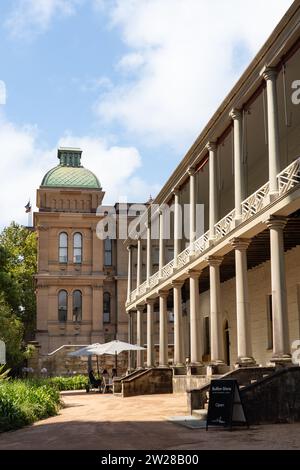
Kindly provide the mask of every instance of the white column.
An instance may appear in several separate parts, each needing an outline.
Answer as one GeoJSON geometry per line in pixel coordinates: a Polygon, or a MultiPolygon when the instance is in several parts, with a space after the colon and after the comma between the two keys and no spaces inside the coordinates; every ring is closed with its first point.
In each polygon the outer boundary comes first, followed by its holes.
{"type": "Polygon", "coordinates": [[[222,317],[220,291],[220,266],[222,262],[222,258],[214,258],[210,257],[208,260],[210,275],[210,323],[211,345],[211,362],[216,364],[220,363],[224,363],[224,349],[223,340],[222,321],[222,317]]]}
{"type": "MultiPolygon", "coordinates": [[[[144,306],[139,305],[141,306],[137,306],[137,345],[143,347],[144,345],[143,323],[143,320],[144,306]]],[[[137,368],[143,368],[144,366],[144,352],[142,351],[137,351],[137,368]]]]}
{"type": "Polygon", "coordinates": [[[127,302],[130,302],[130,297],[132,285],[132,247],[130,244],[127,248],[128,252],[128,278],[127,297],[127,302]]]}
{"type": "Polygon", "coordinates": [[[169,292],[167,291],[159,291],[159,367],[168,367],[168,333],[167,300],[169,292]]]}
{"type": "Polygon", "coordinates": [[[182,296],[181,289],[183,285],[183,281],[175,281],[171,283],[173,287],[174,305],[174,362],[175,366],[180,366],[185,365],[184,337],[183,325],[182,312],[182,296]]]}
{"type": "Polygon", "coordinates": [[[191,365],[202,365],[202,355],[203,353],[201,341],[202,337],[202,328],[200,310],[199,285],[199,279],[201,272],[192,270],[189,272],[190,280],[190,350],[191,354],[190,355],[191,365]]]}
{"type": "Polygon", "coordinates": [[[214,226],[217,222],[218,214],[218,192],[216,159],[217,161],[217,144],[214,142],[208,142],[207,147],[209,151],[209,225],[210,239],[214,239],[215,235],[214,226]]]}
{"type": "Polygon", "coordinates": [[[182,230],[181,229],[181,225],[182,221],[180,215],[179,193],[179,189],[175,188],[173,191],[174,197],[174,265],[176,268],[177,264],[177,258],[181,251],[180,249],[181,235],[182,230]]]}
{"type": "Polygon", "coordinates": [[[154,306],[155,300],[153,299],[149,299],[151,300],[147,300],[147,367],[150,368],[154,366],[154,306]]]}
{"type": "Polygon", "coordinates": [[[159,272],[161,277],[162,275],[162,269],[165,263],[165,255],[164,230],[164,215],[163,210],[160,210],[159,215],[159,272]]]}
{"type": "Polygon", "coordinates": [[[234,183],[235,205],[235,219],[240,220],[242,215],[241,206],[242,201],[245,199],[245,183],[243,163],[243,156],[242,133],[242,111],[238,109],[234,109],[230,112],[230,116],[233,120],[234,124],[234,183]]]}
{"type": "MultiPolygon", "coordinates": [[[[128,313],[128,340],[129,344],[134,344],[133,333],[133,313],[134,312],[130,311],[128,313]]],[[[133,351],[128,351],[128,369],[130,372],[133,368],[133,351]]]]}
{"type": "Polygon", "coordinates": [[[288,324],[288,313],[287,304],[286,281],[285,270],[284,247],[283,230],[286,224],[286,218],[276,218],[274,217],[267,221],[267,224],[270,230],[271,266],[272,305],[273,331],[273,356],[272,361],[276,363],[286,362],[290,362],[290,350],[288,324]]]}
{"type": "Polygon", "coordinates": [[[151,227],[150,223],[148,223],[147,228],[147,251],[146,270],[147,270],[146,275],[147,283],[149,286],[149,278],[151,277],[152,273],[152,248],[151,231],[151,227]]]}
{"type": "Polygon", "coordinates": [[[142,240],[139,238],[137,241],[137,292],[140,286],[142,282],[142,240]]]}
{"type": "Polygon", "coordinates": [[[237,364],[244,365],[254,364],[255,362],[252,356],[250,325],[250,307],[248,289],[247,253],[247,249],[251,241],[247,239],[233,239],[231,243],[235,250],[236,287],[236,305],[237,327],[237,352],[238,356],[237,360],[237,364]]]}
{"type": "Polygon", "coordinates": [[[190,211],[189,215],[190,217],[190,222],[189,233],[190,241],[192,252],[194,251],[193,248],[194,242],[196,239],[196,184],[195,169],[191,167],[188,171],[189,176],[190,190],[190,199],[189,197],[190,211]]]}
{"type": "Polygon", "coordinates": [[[268,67],[266,67],[261,71],[261,76],[266,80],[267,94],[267,105],[268,127],[268,138],[269,160],[269,172],[270,194],[278,193],[278,185],[277,176],[280,171],[280,156],[279,135],[278,112],[276,81],[277,73],[276,69],[268,67]]]}

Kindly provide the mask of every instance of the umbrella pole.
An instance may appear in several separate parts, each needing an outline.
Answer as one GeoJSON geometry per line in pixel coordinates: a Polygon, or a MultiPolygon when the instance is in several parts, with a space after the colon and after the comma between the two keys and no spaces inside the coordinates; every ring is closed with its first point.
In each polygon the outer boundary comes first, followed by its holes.
{"type": "Polygon", "coordinates": [[[117,357],[117,353],[115,353],[115,361],[116,375],[118,375],[117,372],[118,362],[117,357]]]}
{"type": "Polygon", "coordinates": [[[98,378],[99,376],[100,378],[99,365],[99,360],[98,355],[96,355],[97,367],[98,378]]]}

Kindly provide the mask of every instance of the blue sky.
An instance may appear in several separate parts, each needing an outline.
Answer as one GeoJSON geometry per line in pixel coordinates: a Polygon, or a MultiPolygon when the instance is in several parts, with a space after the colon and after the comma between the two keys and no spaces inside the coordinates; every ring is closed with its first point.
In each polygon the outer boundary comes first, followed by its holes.
{"type": "Polygon", "coordinates": [[[83,150],[83,164],[97,173],[106,192],[106,203],[112,203],[120,197],[140,202],[156,194],[197,136],[201,129],[290,5],[292,0],[208,0],[10,0],[0,2],[0,80],[6,84],[6,104],[0,104],[0,146],[1,227],[13,219],[25,223],[24,207],[29,197],[34,202],[35,192],[45,172],[56,164],[56,149],[58,145],[80,146],[83,150]]]}

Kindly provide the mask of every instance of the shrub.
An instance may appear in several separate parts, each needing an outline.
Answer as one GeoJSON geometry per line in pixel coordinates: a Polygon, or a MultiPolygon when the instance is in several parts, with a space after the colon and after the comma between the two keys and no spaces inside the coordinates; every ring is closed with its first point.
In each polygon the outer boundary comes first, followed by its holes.
{"type": "Polygon", "coordinates": [[[48,383],[31,381],[12,380],[10,381],[2,381],[0,384],[0,431],[7,431],[31,424],[36,421],[50,416],[54,416],[58,411],[61,405],[60,396],[56,387],[48,383]]]}
{"type": "Polygon", "coordinates": [[[75,375],[77,376],[67,377],[56,377],[48,379],[50,383],[52,383],[59,391],[76,390],[81,390],[85,389],[89,382],[89,378],[83,375],[75,375]]]}

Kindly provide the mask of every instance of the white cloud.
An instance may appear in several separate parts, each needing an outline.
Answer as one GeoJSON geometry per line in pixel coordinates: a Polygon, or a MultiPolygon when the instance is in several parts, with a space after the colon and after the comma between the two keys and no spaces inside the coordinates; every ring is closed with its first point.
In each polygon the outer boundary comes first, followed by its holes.
{"type": "Polygon", "coordinates": [[[5,105],[6,103],[7,94],[6,89],[6,85],[4,81],[0,80],[0,105],[5,105]]]}
{"type": "Polygon", "coordinates": [[[133,147],[125,147],[109,146],[104,139],[98,139],[91,137],[77,137],[70,135],[62,137],[54,149],[45,149],[39,143],[38,128],[29,126],[17,127],[0,116],[0,140],[1,144],[0,177],[1,196],[0,201],[0,226],[8,225],[13,219],[20,223],[27,224],[27,218],[24,207],[30,198],[35,209],[36,190],[40,185],[44,174],[58,163],[57,156],[57,147],[61,145],[69,145],[81,147],[83,151],[82,164],[92,170],[99,178],[103,187],[106,192],[105,203],[111,204],[118,201],[119,196],[124,195],[132,202],[142,202],[148,199],[150,192],[158,191],[159,186],[147,184],[137,175],[137,171],[141,165],[141,157],[137,149],[133,147]]]}
{"type": "Polygon", "coordinates": [[[18,1],[6,21],[5,24],[11,36],[16,37],[32,37],[38,34],[46,31],[49,27],[53,18],[57,16],[62,17],[74,15],[76,7],[82,0],[18,0],[18,1]]]}
{"type": "Polygon", "coordinates": [[[128,49],[117,65],[131,70],[131,75],[100,96],[96,109],[99,116],[106,122],[117,122],[134,136],[156,144],[166,143],[181,149],[190,145],[193,140],[228,92],[243,70],[261,46],[293,0],[225,0],[117,0],[108,7],[112,25],[119,32],[128,49]]]}
{"type": "Polygon", "coordinates": [[[126,72],[126,71],[130,71],[135,70],[140,67],[144,64],[144,58],[141,54],[135,53],[131,53],[123,56],[117,65],[117,68],[126,72]]]}

